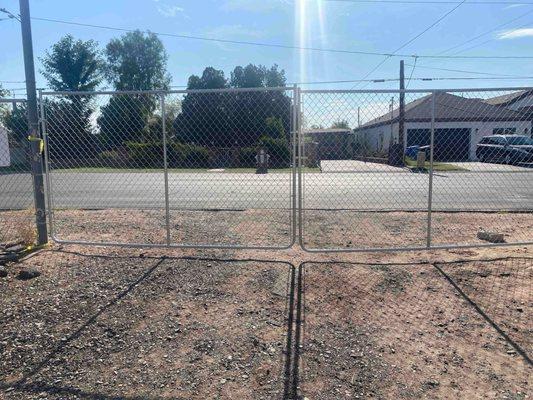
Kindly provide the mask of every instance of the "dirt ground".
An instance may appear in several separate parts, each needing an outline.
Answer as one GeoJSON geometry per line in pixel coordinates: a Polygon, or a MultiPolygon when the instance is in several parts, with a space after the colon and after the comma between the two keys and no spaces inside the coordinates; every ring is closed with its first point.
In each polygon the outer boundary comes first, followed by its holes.
{"type": "MultiPolygon", "coordinates": [[[[55,245],[20,262],[6,265],[8,276],[0,279],[0,399],[277,399],[297,397],[309,399],[530,399],[533,388],[531,380],[533,347],[533,248],[521,247],[418,251],[395,253],[310,254],[297,248],[285,251],[141,249],[55,245]],[[42,275],[30,280],[16,279],[20,269],[36,269],[42,275]]],[[[254,215],[218,212],[208,216],[196,213],[173,214],[173,238],[197,243],[217,239],[223,244],[284,243],[290,240],[290,229],[277,213],[256,211],[254,215]]],[[[65,211],[58,220],[60,237],[74,239],[94,236],[108,240],[159,243],[164,239],[163,216],[158,210],[133,213],[122,210],[102,211],[65,211]]],[[[340,217],[334,221],[340,229],[312,231],[316,245],[334,246],[358,239],[370,247],[390,237],[396,243],[416,237],[417,233],[399,235],[368,222],[365,233],[347,231],[350,221],[340,217]]],[[[481,224],[494,223],[494,218],[463,220],[456,214],[449,235],[476,242],[475,233],[481,224]]],[[[530,234],[531,219],[514,217],[503,226],[509,240],[530,234]]],[[[396,227],[405,216],[399,215],[389,225],[396,227]]]]}

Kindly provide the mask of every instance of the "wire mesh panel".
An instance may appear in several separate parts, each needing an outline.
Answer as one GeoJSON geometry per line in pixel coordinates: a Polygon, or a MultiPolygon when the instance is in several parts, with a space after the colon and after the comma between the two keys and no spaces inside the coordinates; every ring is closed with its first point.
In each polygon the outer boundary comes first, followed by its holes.
{"type": "Polygon", "coordinates": [[[35,240],[35,230],[33,188],[30,161],[29,157],[28,126],[25,100],[16,99],[0,99],[0,246],[16,244],[31,245],[35,240]]]}
{"type": "MultiPolygon", "coordinates": [[[[414,166],[407,168],[401,164],[403,154],[402,147],[398,148],[398,114],[399,92],[376,92],[304,91],[301,96],[302,110],[301,142],[302,160],[302,198],[301,211],[302,245],[309,250],[343,250],[418,247],[424,247],[427,239],[428,175],[414,166]]],[[[405,102],[416,103],[423,100],[425,93],[408,93],[405,102]]]]}
{"type": "Polygon", "coordinates": [[[533,168],[533,141],[531,137],[533,114],[533,90],[487,90],[480,89],[456,91],[301,91],[300,143],[301,159],[301,202],[300,206],[301,244],[308,250],[323,251],[381,250],[490,245],[505,243],[529,243],[533,237],[533,168]]]}
{"type": "Polygon", "coordinates": [[[45,110],[50,199],[55,238],[61,241],[76,242],[203,247],[289,247],[293,241],[294,166],[292,133],[293,94],[291,89],[256,89],[164,92],[48,93],[44,93],[43,106],[45,110]],[[276,235],[267,235],[265,226],[276,226],[276,235]]]}
{"type": "MultiPolygon", "coordinates": [[[[531,134],[533,115],[533,97],[530,90],[471,90],[435,92],[434,162],[432,232],[432,244],[436,246],[443,245],[462,245],[486,243],[512,243],[527,242],[533,240],[533,141],[531,134]]],[[[409,124],[411,129],[428,131],[423,121],[409,124]]]]}

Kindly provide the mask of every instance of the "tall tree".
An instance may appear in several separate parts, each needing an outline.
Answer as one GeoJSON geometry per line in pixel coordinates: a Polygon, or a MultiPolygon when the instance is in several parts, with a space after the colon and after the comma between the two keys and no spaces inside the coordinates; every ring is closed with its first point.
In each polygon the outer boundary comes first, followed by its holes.
{"type": "MultiPolygon", "coordinates": [[[[184,99],[182,105],[182,112],[176,120],[174,126],[177,138],[183,142],[194,143],[206,146],[229,147],[246,147],[258,145],[261,138],[265,136],[275,140],[280,140],[281,145],[285,146],[287,132],[290,132],[290,99],[281,91],[246,91],[241,91],[188,93],[184,99]]],[[[232,72],[229,82],[229,87],[242,89],[253,88],[262,88],[285,85],[284,71],[280,71],[276,65],[269,69],[260,65],[250,64],[244,67],[238,65],[232,72]]],[[[188,89],[214,89],[228,87],[228,84],[222,71],[210,67],[205,69],[201,77],[194,75],[189,78],[188,89]]]]}
{"type": "Polygon", "coordinates": [[[91,91],[96,89],[102,81],[102,62],[97,42],[91,40],[87,41],[75,40],[70,34],[62,38],[56,43],[45,54],[41,59],[43,66],[41,73],[47,80],[49,85],[53,90],[60,91],[91,91]]]}
{"type": "Polygon", "coordinates": [[[133,32],[129,32],[117,39],[113,39],[107,44],[105,52],[107,61],[106,70],[106,77],[116,90],[142,90],[167,89],[171,79],[166,69],[167,65],[167,54],[163,44],[157,36],[153,33],[144,33],[138,30],[133,32]]]}
{"type": "MultiPolygon", "coordinates": [[[[65,160],[75,158],[88,158],[94,156],[94,137],[91,124],[91,117],[93,110],[91,106],[91,100],[93,96],[73,94],[46,100],[44,104],[47,122],[47,132],[49,140],[50,158],[65,160]]],[[[70,34],[62,38],[47,51],[41,61],[43,65],[41,72],[52,89],[58,91],[93,91],[99,86],[103,78],[102,69],[103,65],[97,42],[91,40],[87,41],[75,40],[70,34]]]]}
{"type": "Polygon", "coordinates": [[[350,129],[349,122],[346,120],[341,120],[333,123],[331,127],[333,128],[344,129],[350,129]]]}

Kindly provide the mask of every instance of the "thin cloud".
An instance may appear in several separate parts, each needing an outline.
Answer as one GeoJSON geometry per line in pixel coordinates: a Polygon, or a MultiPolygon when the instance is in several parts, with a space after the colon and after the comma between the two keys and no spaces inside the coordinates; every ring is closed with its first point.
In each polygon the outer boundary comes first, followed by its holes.
{"type": "Polygon", "coordinates": [[[226,0],[221,8],[227,11],[236,11],[236,10],[252,12],[259,12],[257,13],[273,11],[284,7],[290,4],[288,0],[226,0]]]}
{"type": "Polygon", "coordinates": [[[527,37],[533,37],[533,28],[522,28],[520,29],[516,29],[504,31],[497,34],[497,38],[501,40],[509,39],[513,39],[527,37]]]}
{"type": "Polygon", "coordinates": [[[154,1],[157,5],[157,10],[162,16],[170,18],[176,17],[177,15],[182,13],[185,11],[184,8],[176,5],[170,5],[163,3],[158,0],[154,0],[154,1]]]}

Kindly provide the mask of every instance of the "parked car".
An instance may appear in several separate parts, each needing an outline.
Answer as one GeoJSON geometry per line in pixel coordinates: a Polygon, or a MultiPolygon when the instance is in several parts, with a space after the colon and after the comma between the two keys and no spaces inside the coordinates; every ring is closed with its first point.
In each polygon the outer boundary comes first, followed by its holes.
{"type": "Polygon", "coordinates": [[[483,137],[477,145],[476,154],[479,161],[484,162],[491,162],[511,164],[526,163],[533,162],[533,139],[527,136],[515,135],[493,135],[483,137]]]}

